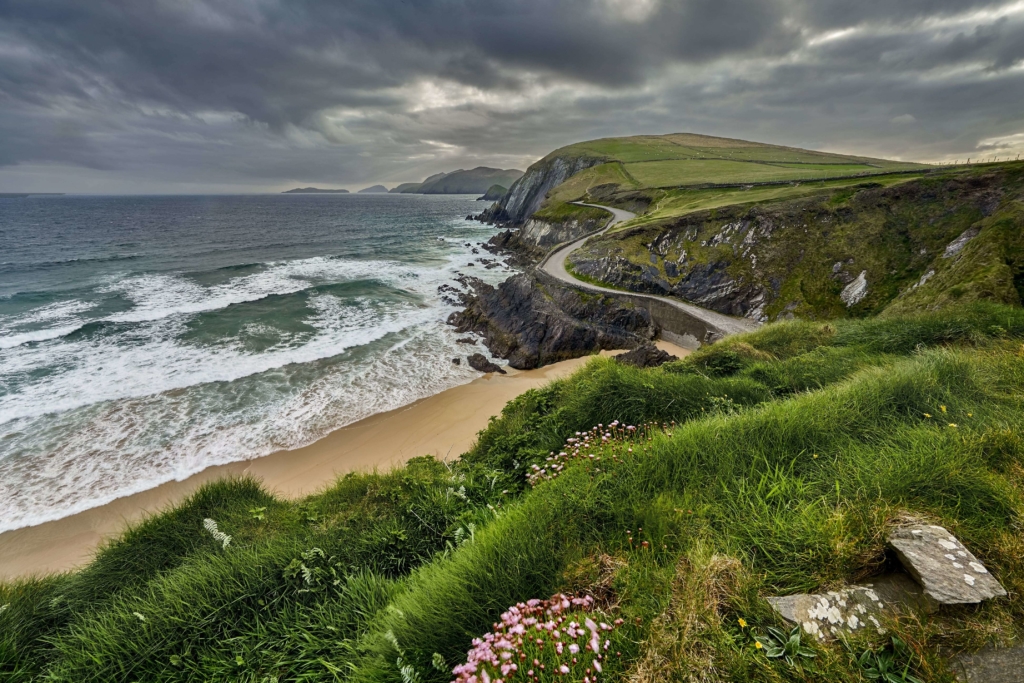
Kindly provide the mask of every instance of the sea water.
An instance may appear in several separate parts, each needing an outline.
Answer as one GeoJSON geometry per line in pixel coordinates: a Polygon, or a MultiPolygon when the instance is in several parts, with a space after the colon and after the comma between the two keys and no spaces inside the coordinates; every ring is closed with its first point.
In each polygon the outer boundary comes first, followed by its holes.
{"type": "Polygon", "coordinates": [[[474,248],[494,231],[464,217],[480,209],[473,197],[402,195],[265,195],[261,196],[43,197],[0,199],[0,532],[55,519],[222,464],[310,444],[336,428],[472,380],[475,372],[450,360],[467,352],[444,321],[455,308],[438,290],[462,272],[496,283],[509,275],[507,267],[484,269],[474,248]]]}

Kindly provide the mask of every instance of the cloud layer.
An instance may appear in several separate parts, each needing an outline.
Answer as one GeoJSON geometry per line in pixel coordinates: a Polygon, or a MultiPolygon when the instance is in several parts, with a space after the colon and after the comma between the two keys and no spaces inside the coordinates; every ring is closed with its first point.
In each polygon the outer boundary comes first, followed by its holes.
{"type": "Polygon", "coordinates": [[[603,135],[690,131],[886,157],[938,160],[1024,152],[1024,2],[973,0],[608,0],[352,0],[334,3],[292,0],[0,0],[0,190],[167,191],[274,189],[299,182],[354,187],[379,181],[416,180],[436,171],[481,164],[522,167],[559,145],[603,135]]]}

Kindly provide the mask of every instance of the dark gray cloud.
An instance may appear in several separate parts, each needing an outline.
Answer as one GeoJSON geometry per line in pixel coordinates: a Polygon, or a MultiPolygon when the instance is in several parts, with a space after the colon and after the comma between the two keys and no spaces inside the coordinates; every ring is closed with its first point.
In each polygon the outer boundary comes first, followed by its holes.
{"type": "Polygon", "coordinates": [[[42,189],[38,183],[114,191],[271,188],[295,182],[347,185],[415,179],[435,171],[480,163],[523,166],[556,146],[596,136],[686,130],[852,152],[931,160],[1019,147],[1024,129],[1024,3],[1001,0],[673,0],[352,0],[341,2],[282,0],[89,0],[0,0],[0,189],[42,189]]]}

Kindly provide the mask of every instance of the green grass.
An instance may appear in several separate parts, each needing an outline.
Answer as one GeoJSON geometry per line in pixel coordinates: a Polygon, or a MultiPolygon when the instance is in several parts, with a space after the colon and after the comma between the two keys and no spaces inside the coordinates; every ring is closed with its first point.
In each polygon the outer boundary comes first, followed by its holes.
{"type": "MultiPolygon", "coordinates": [[[[716,137],[686,134],[639,136],[593,140],[568,146],[553,152],[538,163],[545,164],[557,158],[593,157],[607,162],[581,171],[550,191],[536,218],[551,221],[565,203],[580,200],[594,201],[628,209],[644,215],[640,220],[675,216],[716,205],[714,197],[723,195],[722,189],[692,193],[701,185],[807,182],[847,175],[881,177],[887,174],[930,169],[927,165],[827,153],[716,137]]],[[[784,190],[757,188],[761,199],[794,194],[784,190]]],[[[758,197],[750,196],[746,201],[758,201],[758,197]]],[[[732,188],[739,192],[749,188],[732,188]]]]}
{"type": "Polygon", "coordinates": [[[849,175],[866,175],[879,172],[878,168],[864,164],[791,164],[755,163],[730,160],[710,159],[706,160],[672,160],[625,164],[625,171],[635,179],[642,188],[665,188],[691,185],[772,182],[798,180],[809,180],[849,175]]]}
{"type": "MultiPolygon", "coordinates": [[[[767,659],[754,648],[752,637],[779,623],[763,598],[767,595],[840,586],[889,567],[883,536],[896,519],[912,517],[943,523],[971,548],[1010,591],[1010,598],[888,624],[908,645],[912,670],[927,681],[953,681],[946,656],[1024,637],[1024,545],[1020,533],[1023,488],[1024,310],[978,304],[938,313],[822,323],[780,323],[718,343],[659,369],[638,370],[598,357],[574,375],[511,401],[462,458],[449,466],[425,457],[386,475],[349,475],[322,493],[300,501],[276,500],[247,480],[211,484],[186,503],[133,529],[81,572],[0,586],[0,678],[15,681],[450,681],[432,663],[439,658],[449,670],[510,604],[560,591],[592,593],[605,617],[626,621],[613,635],[607,680],[861,681],[860,669],[843,646],[814,644],[816,674],[767,659]],[[589,449],[602,460],[574,460],[558,477],[531,488],[523,476],[574,434],[617,419],[631,424],[657,423],[639,437],[589,449]],[[201,528],[208,516],[234,538],[225,549],[201,528]]],[[[886,639],[865,633],[850,642],[854,651],[883,650],[886,639]]],[[[538,655],[552,668],[552,652],[538,655]]]]}

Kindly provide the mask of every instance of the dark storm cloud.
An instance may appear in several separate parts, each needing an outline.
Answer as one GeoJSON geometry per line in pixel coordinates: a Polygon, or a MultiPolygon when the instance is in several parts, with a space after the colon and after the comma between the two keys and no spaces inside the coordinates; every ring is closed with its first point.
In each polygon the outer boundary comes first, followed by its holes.
{"type": "Polygon", "coordinates": [[[65,178],[76,168],[93,169],[117,178],[169,183],[216,181],[262,188],[300,179],[344,184],[417,178],[435,170],[482,162],[519,166],[561,144],[600,135],[689,130],[848,151],[936,158],[987,145],[1002,149],[1024,129],[1024,10],[1017,3],[975,0],[834,0],[418,0],[326,2],[273,0],[0,0],[0,184],[10,185],[24,168],[58,167],[65,178]]]}

